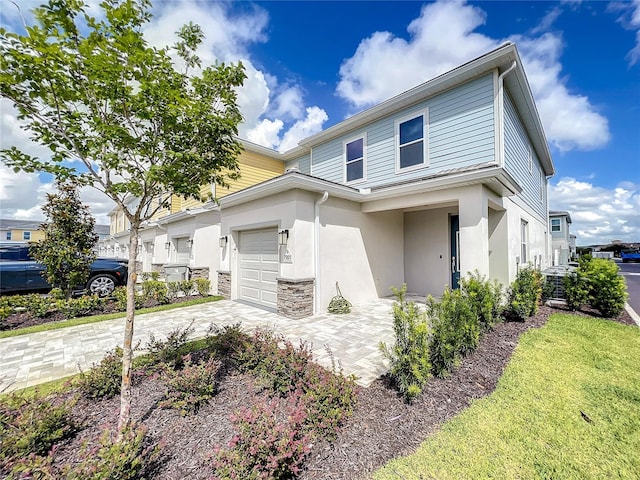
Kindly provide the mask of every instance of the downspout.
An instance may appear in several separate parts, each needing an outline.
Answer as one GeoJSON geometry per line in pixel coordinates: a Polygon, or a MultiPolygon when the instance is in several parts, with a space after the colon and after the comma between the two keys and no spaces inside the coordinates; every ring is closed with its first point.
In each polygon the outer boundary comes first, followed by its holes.
{"type": "Polygon", "coordinates": [[[315,212],[314,235],[314,315],[320,310],[319,289],[318,275],[319,271],[319,253],[320,231],[320,206],[328,199],[329,195],[328,191],[324,191],[323,196],[315,202],[315,212]]]}
{"type": "Polygon", "coordinates": [[[517,62],[514,60],[512,64],[508,69],[501,73],[498,77],[499,113],[499,121],[498,144],[498,152],[496,152],[499,166],[504,167],[504,99],[503,86],[504,78],[516,68],[517,62]]]}

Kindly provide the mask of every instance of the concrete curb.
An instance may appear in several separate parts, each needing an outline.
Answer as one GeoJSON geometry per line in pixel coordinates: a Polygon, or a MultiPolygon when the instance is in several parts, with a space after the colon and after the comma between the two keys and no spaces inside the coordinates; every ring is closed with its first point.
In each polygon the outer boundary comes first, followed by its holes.
{"type": "Polygon", "coordinates": [[[634,321],[639,328],[640,326],[640,315],[637,314],[629,304],[625,302],[625,308],[627,312],[631,317],[634,321]]]}

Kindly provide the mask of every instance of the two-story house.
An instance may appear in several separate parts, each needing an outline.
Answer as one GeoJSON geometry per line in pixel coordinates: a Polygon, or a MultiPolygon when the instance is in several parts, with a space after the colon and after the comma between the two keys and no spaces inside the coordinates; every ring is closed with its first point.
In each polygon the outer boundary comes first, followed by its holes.
{"type": "Polygon", "coordinates": [[[392,287],[407,284],[409,292],[440,295],[447,285],[456,289],[461,275],[475,271],[508,285],[520,266],[528,264],[543,268],[549,265],[547,178],[555,173],[552,158],[516,46],[508,43],[499,48],[299,142],[297,148],[281,154],[264,150],[263,154],[286,163],[286,173],[222,197],[219,202],[221,254],[217,288],[229,298],[250,302],[296,318],[324,310],[336,292],[336,281],[349,301],[360,302],[389,295],[392,287]]]}
{"type": "Polygon", "coordinates": [[[570,226],[572,222],[569,212],[563,211],[549,211],[549,227],[551,240],[552,258],[552,266],[568,265],[570,260],[575,256],[576,252],[575,236],[570,234],[570,226]]]}
{"type": "Polygon", "coordinates": [[[41,227],[42,221],[4,219],[0,219],[0,240],[23,241],[31,242],[43,240],[45,238],[45,234],[41,227]]]}
{"type": "MultiPolygon", "coordinates": [[[[169,208],[160,212],[143,227],[138,255],[143,271],[159,270],[171,264],[187,265],[200,276],[209,276],[216,290],[230,299],[249,302],[297,319],[325,309],[339,284],[342,292],[353,303],[391,295],[391,288],[406,283],[411,293],[440,295],[446,286],[457,288],[460,276],[475,271],[508,285],[523,264],[544,268],[551,264],[547,191],[547,179],[554,174],[553,162],[516,45],[508,43],[499,48],[299,142],[297,147],[282,153],[242,140],[244,151],[238,159],[242,177],[227,190],[214,192],[218,201],[202,204],[171,197],[169,208]]],[[[127,245],[126,219],[114,209],[110,242],[127,245]]]]}

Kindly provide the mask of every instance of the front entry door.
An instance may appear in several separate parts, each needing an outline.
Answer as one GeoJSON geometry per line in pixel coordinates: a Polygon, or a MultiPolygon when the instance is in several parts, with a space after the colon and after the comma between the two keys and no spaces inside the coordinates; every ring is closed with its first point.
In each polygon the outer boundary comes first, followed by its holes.
{"type": "Polygon", "coordinates": [[[450,240],[451,244],[450,246],[451,256],[450,260],[451,280],[451,288],[455,289],[459,288],[460,274],[460,262],[459,227],[459,215],[452,215],[450,218],[450,240]]]}

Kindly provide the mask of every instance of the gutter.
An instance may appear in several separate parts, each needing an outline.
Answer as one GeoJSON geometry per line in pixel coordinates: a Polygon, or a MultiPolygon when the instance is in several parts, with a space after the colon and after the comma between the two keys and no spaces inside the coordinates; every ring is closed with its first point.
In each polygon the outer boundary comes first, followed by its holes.
{"type": "Polygon", "coordinates": [[[325,190],[321,198],[315,202],[314,236],[314,315],[320,310],[319,287],[318,275],[319,271],[319,253],[320,231],[320,206],[328,199],[329,195],[328,191],[325,190]]]}

